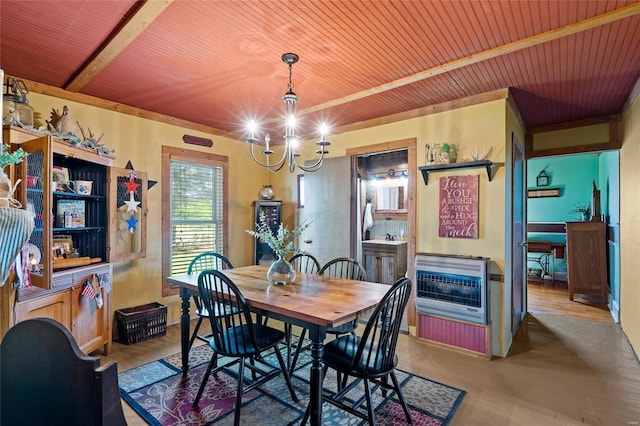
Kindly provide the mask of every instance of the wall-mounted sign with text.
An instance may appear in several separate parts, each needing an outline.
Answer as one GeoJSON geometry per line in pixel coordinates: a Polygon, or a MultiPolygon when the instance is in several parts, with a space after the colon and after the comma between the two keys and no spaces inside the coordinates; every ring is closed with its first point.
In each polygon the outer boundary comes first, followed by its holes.
{"type": "Polygon", "coordinates": [[[479,175],[470,175],[468,176],[457,176],[441,177],[439,183],[440,187],[439,204],[439,236],[449,238],[463,238],[478,239],[478,213],[479,175]]]}

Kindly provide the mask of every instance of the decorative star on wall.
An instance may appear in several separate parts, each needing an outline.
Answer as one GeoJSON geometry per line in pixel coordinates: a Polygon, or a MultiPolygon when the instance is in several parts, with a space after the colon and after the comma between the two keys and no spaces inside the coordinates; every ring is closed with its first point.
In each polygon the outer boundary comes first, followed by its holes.
{"type": "Polygon", "coordinates": [[[123,184],[127,187],[127,192],[130,193],[135,193],[136,191],[138,186],[140,186],[140,184],[136,183],[134,179],[135,179],[134,176],[131,176],[129,181],[128,181],[123,184]]]}
{"type": "Polygon", "coordinates": [[[129,232],[132,233],[136,230],[138,219],[136,219],[133,213],[131,213],[130,218],[126,220],[128,227],[129,232]]]}
{"type": "Polygon", "coordinates": [[[139,201],[135,201],[133,192],[130,192],[130,198],[128,201],[124,201],[127,206],[127,212],[132,211],[136,212],[138,208],[138,205],[142,203],[139,201]]]}

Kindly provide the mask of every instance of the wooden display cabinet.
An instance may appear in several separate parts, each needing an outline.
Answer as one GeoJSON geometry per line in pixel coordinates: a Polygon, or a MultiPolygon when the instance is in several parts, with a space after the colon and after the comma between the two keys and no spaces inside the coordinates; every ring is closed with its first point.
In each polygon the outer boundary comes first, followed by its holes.
{"type": "MultiPolygon", "coordinates": [[[[254,220],[256,224],[259,223],[260,214],[266,215],[267,224],[274,234],[277,232],[281,222],[281,211],[282,201],[277,201],[259,200],[254,202],[254,220]]],[[[256,238],[254,242],[254,263],[257,265],[262,264],[271,265],[269,264],[277,258],[272,248],[270,248],[268,244],[256,238]]]]}
{"type": "Polygon", "coordinates": [[[395,281],[404,276],[407,270],[407,243],[399,241],[371,240],[362,241],[364,265],[367,275],[367,280],[385,284],[393,284],[395,281]]]}
{"type": "Polygon", "coordinates": [[[573,301],[575,293],[597,296],[604,305],[608,302],[608,287],[606,224],[602,222],[568,222],[566,227],[567,237],[567,274],[569,294],[569,299],[573,301]]]}
{"type": "Polygon", "coordinates": [[[112,167],[113,156],[99,154],[91,149],[73,146],[65,141],[33,131],[11,126],[3,126],[3,139],[15,149],[19,147],[30,153],[28,157],[15,167],[12,178],[23,180],[14,196],[24,207],[35,214],[35,227],[28,244],[32,263],[30,277],[31,287],[10,290],[16,294],[2,295],[3,306],[15,300],[15,317],[10,309],[0,311],[0,335],[4,335],[7,328],[25,319],[42,316],[56,319],[70,329],[81,349],[87,353],[102,348],[107,355],[111,345],[111,293],[102,288],[94,287],[103,297],[103,307],[98,307],[95,301],[81,295],[86,280],[92,281],[97,274],[108,274],[112,283],[112,261],[124,261],[146,256],[146,174],[112,167]],[[53,182],[54,173],[71,181],[92,181],[91,193],[76,193],[59,181],[53,182]],[[78,258],[63,259],[55,247],[71,246],[78,251],[78,258]],[[134,193],[117,186],[132,179],[136,183],[134,193]],[[131,210],[124,202],[124,193],[140,203],[131,210]],[[129,209],[126,219],[136,219],[130,221],[113,219],[122,216],[120,212],[129,209]],[[126,238],[118,230],[125,227],[126,238]],[[73,220],[66,220],[70,214],[73,220]]]}

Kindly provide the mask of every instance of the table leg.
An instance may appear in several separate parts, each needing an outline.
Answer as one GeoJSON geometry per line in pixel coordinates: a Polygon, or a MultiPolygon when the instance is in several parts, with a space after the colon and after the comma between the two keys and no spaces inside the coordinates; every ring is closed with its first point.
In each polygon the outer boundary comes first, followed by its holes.
{"type": "Polygon", "coordinates": [[[323,374],[323,364],[322,360],[324,350],[323,343],[326,336],[326,329],[322,327],[311,327],[309,330],[309,336],[311,340],[311,352],[312,362],[310,370],[310,397],[309,401],[310,419],[311,426],[320,426],[322,423],[322,396],[323,374]]]}
{"type": "Polygon", "coordinates": [[[182,369],[183,376],[186,376],[188,371],[189,351],[190,327],[190,293],[184,288],[179,289],[182,302],[181,307],[182,307],[181,322],[181,347],[182,369]]]}

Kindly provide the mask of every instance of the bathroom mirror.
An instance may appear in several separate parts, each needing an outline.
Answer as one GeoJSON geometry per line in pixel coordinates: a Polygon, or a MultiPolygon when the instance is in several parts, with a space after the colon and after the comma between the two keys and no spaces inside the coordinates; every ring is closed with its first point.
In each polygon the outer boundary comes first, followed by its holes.
{"type": "Polygon", "coordinates": [[[407,213],[407,192],[406,183],[402,183],[397,181],[381,184],[375,190],[375,212],[400,213],[407,213]]]}

